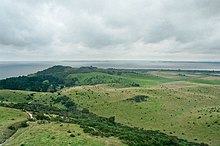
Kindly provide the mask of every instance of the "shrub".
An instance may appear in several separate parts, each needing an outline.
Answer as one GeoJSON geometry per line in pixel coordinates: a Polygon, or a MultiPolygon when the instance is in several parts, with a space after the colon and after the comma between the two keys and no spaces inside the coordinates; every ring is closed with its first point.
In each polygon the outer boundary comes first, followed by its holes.
{"type": "Polygon", "coordinates": [[[12,130],[16,130],[17,129],[13,126],[9,126],[8,129],[12,130]]]}
{"type": "Polygon", "coordinates": [[[28,122],[23,122],[19,125],[24,128],[30,126],[26,123],[28,122]]]}
{"type": "Polygon", "coordinates": [[[128,99],[127,100],[135,102],[142,102],[146,101],[149,97],[150,96],[142,95],[138,95],[132,98],[128,99]]]}
{"type": "Polygon", "coordinates": [[[82,113],[89,113],[89,110],[87,108],[83,108],[82,113]]]}
{"type": "Polygon", "coordinates": [[[115,123],[115,116],[111,116],[113,117],[109,117],[108,121],[111,123],[115,123]]]}

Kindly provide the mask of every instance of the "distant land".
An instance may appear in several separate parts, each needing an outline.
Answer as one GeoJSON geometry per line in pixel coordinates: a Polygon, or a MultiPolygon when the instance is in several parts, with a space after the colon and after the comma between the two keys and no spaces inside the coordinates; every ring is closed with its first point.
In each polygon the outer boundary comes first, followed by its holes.
{"type": "Polygon", "coordinates": [[[75,67],[88,66],[93,66],[103,68],[108,68],[135,69],[164,69],[179,70],[177,69],[186,70],[201,70],[220,71],[220,62],[211,62],[203,61],[205,62],[185,61],[157,61],[135,60],[78,60],[70,61],[72,60],[68,60],[66,61],[0,61],[0,79],[2,79],[10,77],[14,77],[24,75],[26,75],[37,72],[37,71],[47,69],[45,68],[51,67],[55,65],[62,65],[75,67]]]}

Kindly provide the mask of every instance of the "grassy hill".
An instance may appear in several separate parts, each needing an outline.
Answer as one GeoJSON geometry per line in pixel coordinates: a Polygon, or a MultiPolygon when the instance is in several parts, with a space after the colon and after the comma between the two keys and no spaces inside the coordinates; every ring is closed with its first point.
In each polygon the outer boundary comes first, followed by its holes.
{"type": "Polygon", "coordinates": [[[41,91],[45,92],[47,91],[54,92],[63,88],[66,87],[86,85],[107,84],[111,84],[116,87],[130,87],[149,86],[158,84],[166,82],[172,81],[172,79],[155,76],[155,75],[139,73],[139,72],[132,70],[127,70],[105,69],[100,69],[93,67],[87,67],[75,68],[60,66],[55,66],[46,70],[27,76],[13,77],[8,79],[0,80],[0,89],[24,90],[31,91],[41,91]]]}
{"type": "MultiPolygon", "coordinates": [[[[145,143],[154,144],[159,144],[164,143],[170,144],[181,143],[181,145],[200,145],[195,143],[190,143],[184,140],[178,139],[175,137],[171,137],[158,131],[145,130],[136,128],[131,128],[114,122],[114,118],[103,118],[95,115],[91,113],[84,108],[76,107],[75,106],[72,101],[67,98],[59,93],[59,94],[53,96],[54,100],[49,96],[46,97],[55,103],[50,106],[51,102],[42,104],[36,103],[30,103],[19,101],[18,103],[9,101],[1,103],[1,106],[6,106],[12,108],[16,108],[31,112],[36,119],[34,123],[33,120],[28,122],[29,127],[18,129],[18,132],[6,141],[5,144],[12,145],[19,145],[23,144],[28,145],[40,145],[46,142],[53,145],[56,140],[52,140],[56,137],[59,142],[56,143],[59,145],[63,143],[63,141],[61,141],[62,137],[68,135],[63,131],[58,130],[61,128],[68,133],[70,137],[65,139],[70,143],[87,145],[86,141],[93,143],[94,140],[94,145],[107,145],[109,142],[113,145],[123,144],[119,141],[111,136],[115,136],[122,140],[126,143],[130,145],[135,145],[141,142],[145,143]],[[91,134],[90,138],[82,140],[81,134],[77,136],[74,140],[71,139],[77,135],[71,136],[69,131],[75,131],[74,126],[80,126],[84,132],[91,134]],[[72,128],[69,128],[61,127],[65,124],[70,123],[67,125],[72,125],[72,128]],[[57,101],[58,102],[65,106],[61,107],[56,106],[57,101]],[[59,125],[53,124],[54,122],[62,125],[60,128],[56,128],[59,125]],[[47,125],[52,127],[48,130],[45,130],[49,127],[45,126],[47,125]],[[149,141],[143,141],[144,136],[149,141]],[[56,134],[52,138],[47,136],[56,134]],[[37,133],[43,130],[42,135],[37,133]],[[98,138],[99,136],[107,138],[101,138],[103,139],[98,138]],[[37,139],[44,139],[42,141],[37,139]],[[54,127],[56,130],[53,130],[54,127]]],[[[80,134],[80,130],[75,132],[80,134]]],[[[43,93],[35,93],[40,94],[36,97],[43,93]]],[[[26,96],[24,93],[24,97],[26,96]]]]}
{"type": "MultiPolygon", "coordinates": [[[[187,88],[180,87],[182,89],[172,89],[165,86],[161,88],[161,87],[148,88],[116,89],[112,88],[112,89],[107,88],[104,86],[100,85],[95,87],[90,86],[64,91],[63,92],[73,98],[75,102],[88,108],[96,114],[108,117],[111,116],[116,116],[116,121],[130,126],[141,127],[146,129],[159,130],[171,135],[175,135],[179,137],[193,141],[197,141],[204,142],[215,145],[219,145],[220,125],[219,112],[209,111],[213,108],[219,110],[219,105],[220,101],[219,96],[219,86],[215,87],[209,86],[196,87],[194,84],[196,90],[206,88],[206,92],[212,93],[208,96],[205,94],[193,92],[187,88]],[[140,103],[130,102],[127,100],[136,96],[137,95],[145,95],[150,98],[145,101],[140,103]]],[[[178,86],[179,83],[173,83],[171,84],[167,84],[167,86],[178,86]]]]}
{"type": "Polygon", "coordinates": [[[113,145],[116,146],[126,145],[122,143],[117,139],[115,138],[110,138],[94,137],[87,134],[83,132],[82,128],[78,127],[80,126],[75,124],[60,123],[56,123],[52,122],[53,123],[48,123],[42,124],[32,123],[29,127],[21,129],[19,129],[17,133],[13,135],[10,139],[8,139],[4,145],[7,146],[18,146],[22,145],[22,144],[26,146],[43,145],[51,145],[55,146],[68,145],[73,145],[92,146],[104,146],[102,145],[109,146],[113,145]]]}
{"type": "MultiPolygon", "coordinates": [[[[36,120],[28,122],[29,126],[25,128],[20,128],[11,138],[6,141],[6,145],[43,145],[46,143],[52,145],[120,145],[124,144],[133,145],[139,144],[170,145],[180,144],[181,145],[201,145],[198,143],[206,143],[210,145],[217,146],[220,144],[219,138],[220,132],[220,109],[219,105],[220,101],[220,77],[212,75],[212,72],[166,71],[130,70],[102,69],[91,67],[76,68],[59,66],[55,66],[46,70],[27,76],[15,78],[11,78],[0,81],[0,104],[5,111],[6,107],[15,108],[31,112],[36,120]],[[182,139],[186,139],[195,143],[188,142],[182,139]],[[12,86],[17,84],[21,86],[12,86]]],[[[22,120],[27,120],[27,114],[18,110],[15,111],[25,114],[22,120]]],[[[6,112],[5,115],[12,116],[6,112]]],[[[9,125],[4,125],[5,129],[9,125]]]]}
{"type": "MultiPolygon", "coordinates": [[[[219,145],[220,143],[219,139],[220,131],[220,109],[219,105],[220,101],[220,84],[216,86],[216,82],[212,83],[210,79],[205,82],[195,82],[191,79],[187,81],[178,76],[175,78],[171,76],[172,80],[168,83],[163,83],[159,85],[147,87],[123,88],[113,88],[105,85],[89,86],[65,89],[61,92],[69,96],[77,103],[89,109],[96,114],[108,117],[111,116],[116,116],[116,121],[130,126],[141,127],[146,129],[159,130],[171,135],[175,135],[179,137],[193,141],[209,143],[211,145],[219,145]],[[137,103],[127,101],[137,95],[145,95],[150,98],[145,102],[137,103]]],[[[199,78],[197,81],[205,80],[206,76],[194,76],[188,78],[199,78]]]]}
{"type": "Polygon", "coordinates": [[[0,114],[1,112],[0,121],[0,143],[2,143],[15,132],[14,130],[9,128],[9,127],[14,125],[19,124],[19,123],[24,121],[27,120],[27,115],[23,112],[19,110],[15,109],[8,108],[2,107],[0,107],[0,114]]]}

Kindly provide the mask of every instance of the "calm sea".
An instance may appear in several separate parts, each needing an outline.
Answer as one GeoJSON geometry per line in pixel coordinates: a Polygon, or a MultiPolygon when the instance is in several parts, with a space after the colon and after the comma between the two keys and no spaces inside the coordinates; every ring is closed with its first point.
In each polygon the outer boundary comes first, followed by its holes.
{"type": "Polygon", "coordinates": [[[115,61],[63,61],[55,62],[57,61],[44,62],[46,61],[38,62],[23,62],[15,61],[17,62],[12,61],[8,62],[0,62],[0,79],[6,78],[9,77],[13,77],[22,75],[26,75],[37,72],[38,71],[43,70],[49,67],[51,67],[55,65],[63,65],[76,67],[87,66],[93,66],[103,68],[113,68],[134,69],[172,69],[193,70],[211,70],[220,71],[220,62],[184,62],[164,61],[119,61],[113,60],[115,61]]]}

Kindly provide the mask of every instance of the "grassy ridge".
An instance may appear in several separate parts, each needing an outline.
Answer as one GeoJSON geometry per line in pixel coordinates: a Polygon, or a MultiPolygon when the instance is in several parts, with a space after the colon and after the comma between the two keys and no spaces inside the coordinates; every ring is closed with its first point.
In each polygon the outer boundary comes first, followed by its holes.
{"type": "Polygon", "coordinates": [[[80,126],[76,124],[58,123],[53,122],[51,123],[42,124],[32,123],[29,127],[22,129],[21,129],[14,135],[5,143],[6,146],[8,145],[19,146],[23,144],[26,146],[41,145],[51,145],[55,146],[68,145],[74,145],[93,146],[101,146],[105,145],[108,146],[112,145],[119,146],[124,145],[118,140],[114,138],[108,138],[94,137],[87,134],[83,132],[82,128],[78,127],[80,126]]]}
{"type": "Polygon", "coordinates": [[[13,108],[24,109],[32,112],[36,114],[36,119],[40,120],[47,119],[45,120],[59,121],[69,123],[75,123],[80,124],[84,131],[85,132],[95,136],[100,136],[109,137],[113,136],[117,137],[127,144],[132,146],[135,145],[196,145],[206,145],[202,143],[201,144],[197,143],[187,142],[186,140],[180,139],[174,136],[169,136],[165,134],[158,131],[146,130],[138,128],[125,126],[115,122],[115,117],[105,118],[101,117],[89,112],[88,110],[82,110],[77,108],[76,104],[70,100],[67,96],[63,96],[62,98],[58,97],[57,99],[54,99],[54,102],[60,102],[65,105],[66,109],[60,109],[50,106],[39,104],[26,104],[28,103],[8,104],[2,103],[1,106],[5,106],[13,108]],[[56,117],[52,116],[48,116],[48,114],[57,115],[56,117]],[[45,115],[41,113],[48,113],[45,115]]]}
{"type": "Polygon", "coordinates": [[[117,121],[130,126],[141,127],[146,129],[159,130],[171,135],[175,135],[179,137],[193,141],[205,142],[215,146],[219,145],[220,125],[219,112],[210,112],[209,109],[213,107],[219,109],[220,98],[218,98],[220,94],[219,86],[209,85],[204,85],[187,82],[171,82],[171,83],[149,88],[111,88],[107,86],[100,85],[96,86],[88,86],[63,90],[62,93],[71,97],[74,101],[83,106],[90,109],[93,113],[107,117],[111,116],[115,116],[117,121]],[[133,103],[126,100],[137,95],[145,95],[150,97],[146,102],[138,103],[133,103]]]}
{"type": "Polygon", "coordinates": [[[14,132],[14,131],[8,128],[10,126],[23,121],[27,120],[27,115],[19,110],[9,108],[1,107],[0,108],[0,114],[1,112],[0,119],[0,143],[2,143],[11,136],[14,132]]]}
{"type": "Polygon", "coordinates": [[[93,67],[87,67],[75,68],[59,66],[55,66],[46,70],[27,76],[16,77],[0,80],[0,89],[26,90],[31,91],[43,91],[43,92],[47,91],[54,92],[62,88],[72,86],[86,85],[107,84],[112,84],[116,87],[131,87],[148,86],[155,85],[166,82],[172,81],[172,79],[155,76],[156,75],[145,74],[131,70],[127,70],[105,69],[100,69],[93,67]]]}

